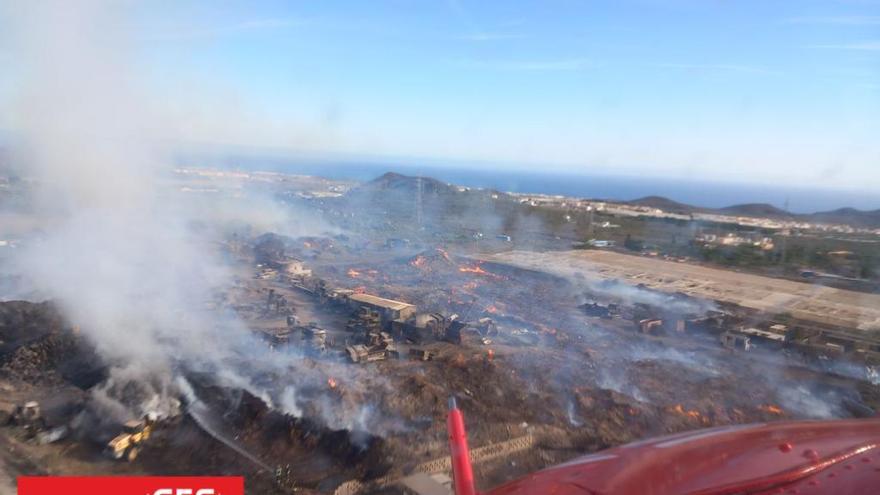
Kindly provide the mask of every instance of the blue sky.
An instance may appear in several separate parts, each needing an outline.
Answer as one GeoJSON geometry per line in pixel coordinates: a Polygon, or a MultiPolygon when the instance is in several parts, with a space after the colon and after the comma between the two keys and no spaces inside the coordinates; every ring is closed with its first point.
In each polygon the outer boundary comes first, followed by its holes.
{"type": "MultiPolygon", "coordinates": [[[[451,1],[388,0],[352,2],[160,1],[123,4],[116,19],[128,37],[125,54],[145,92],[167,119],[170,137],[180,140],[347,154],[460,160],[483,167],[512,167],[580,172],[659,175],[776,183],[780,181],[862,189],[880,187],[880,0],[783,0],[451,1]]],[[[0,111],[16,94],[15,57],[13,52],[6,77],[0,74],[0,111]]],[[[15,130],[16,115],[7,113],[0,124],[15,130]]]]}

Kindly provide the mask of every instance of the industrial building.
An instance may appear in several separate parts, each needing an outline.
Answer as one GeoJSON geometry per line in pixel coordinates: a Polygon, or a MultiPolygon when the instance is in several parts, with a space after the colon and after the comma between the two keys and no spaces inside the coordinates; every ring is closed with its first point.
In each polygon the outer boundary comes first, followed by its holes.
{"type": "Polygon", "coordinates": [[[366,307],[379,313],[385,321],[402,320],[408,320],[416,315],[417,306],[407,303],[393,300],[367,294],[356,293],[349,296],[349,303],[355,309],[366,307]]]}

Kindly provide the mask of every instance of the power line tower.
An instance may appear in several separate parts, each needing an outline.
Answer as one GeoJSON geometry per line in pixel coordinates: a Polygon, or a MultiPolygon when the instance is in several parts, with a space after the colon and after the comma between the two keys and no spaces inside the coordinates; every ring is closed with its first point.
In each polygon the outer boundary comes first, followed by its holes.
{"type": "Polygon", "coordinates": [[[422,206],[423,192],[423,188],[422,177],[420,176],[416,178],[417,185],[416,204],[416,222],[419,230],[423,229],[422,228],[423,214],[422,206]]]}
{"type": "Polygon", "coordinates": [[[593,238],[593,229],[594,213],[594,209],[593,205],[588,205],[587,209],[589,213],[588,222],[588,229],[587,236],[588,240],[593,238]]]}
{"type": "MultiPolygon", "coordinates": [[[[782,236],[782,247],[781,260],[783,268],[787,260],[787,239],[790,234],[790,230],[787,228],[783,228],[781,232],[782,236]]],[[[784,209],[786,216],[786,220],[788,220],[789,214],[789,198],[787,195],[784,202],[784,209]]]]}

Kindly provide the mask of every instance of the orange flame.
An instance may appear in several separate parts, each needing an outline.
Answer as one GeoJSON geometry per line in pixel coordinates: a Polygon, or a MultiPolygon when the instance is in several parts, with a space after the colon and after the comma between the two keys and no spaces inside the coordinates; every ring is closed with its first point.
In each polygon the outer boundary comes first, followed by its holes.
{"type": "Polygon", "coordinates": [[[489,275],[491,274],[478,265],[471,266],[467,266],[463,265],[463,266],[459,267],[459,271],[465,273],[471,273],[481,275],[489,275]]]}
{"type": "Polygon", "coordinates": [[[450,261],[451,261],[447,251],[441,248],[436,248],[436,249],[445,260],[450,261]]]}
{"type": "Polygon", "coordinates": [[[336,389],[338,385],[337,381],[334,378],[330,377],[327,381],[328,386],[332,391],[332,389],[336,389]]]}
{"type": "Polygon", "coordinates": [[[463,367],[465,364],[465,358],[463,354],[462,353],[458,353],[452,361],[452,364],[459,367],[463,367]]]}
{"type": "Polygon", "coordinates": [[[478,261],[472,265],[461,265],[458,270],[463,273],[470,273],[476,275],[488,277],[496,279],[501,280],[505,279],[505,277],[488,271],[481,267],[482,261],[478,261]]]}
{"type": "Polygon", "coordinates": [[[672,412],[673,411],[681,415],[686,416],[693,419],[701,419],[701,413],[696,410],[686,410],[682,404],[678,404],[672,408],[672,412]]]}
{"type": "Polygon", "coordinates": [[[556,335],[558,331],[554,328],[541,324],[536,324],[537,329],[541,332],[548,335],[556,335]]]}
{"type": "Polygon", "coordinates": [[[488,349],[487,352],[487,361],[491,362],[492,360],[493,362],[494,354],[494,350],[492,349],[488,349]]]}
{"type": "Polygon", "coordinates": [[[769,405],[762,405],[758,407],[761,410],[765,412],[773,414],[780,415],[784,413],[783,409],[777,406],[767,404],[769,405]]]}
{"type": "Polygon", "coordinates": [[[361,272],[352,268],[347,271],[347,275],[352,278],[358,278],[361,276],[361,272]]]}
{"type": "Polygon", "coordinates": [[[413,259],[410,263],[412,266],[421,268],[422,267],[427,263],[427,259],[423,256],[422,255],[418,255],[417,257],[413,259]]]}

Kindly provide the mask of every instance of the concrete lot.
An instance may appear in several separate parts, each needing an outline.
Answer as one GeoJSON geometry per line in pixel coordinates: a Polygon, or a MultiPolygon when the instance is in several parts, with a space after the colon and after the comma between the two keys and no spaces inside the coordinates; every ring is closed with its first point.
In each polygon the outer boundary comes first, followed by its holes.
{"type": "Polygon", "coordinates": [[[585,278],[596,280],[613,279],[670,293],[681,292],[695,297],[736,304],[748,308],[771,313],[787,312],[800,319],[866,330],[880,330],[880,295],[863,293],[689,264],[599,250],[542,252],[512,251],[491,256],[487,260],[568,277],[581,273],[585,278]]]}

